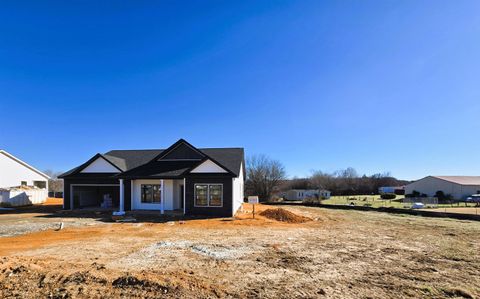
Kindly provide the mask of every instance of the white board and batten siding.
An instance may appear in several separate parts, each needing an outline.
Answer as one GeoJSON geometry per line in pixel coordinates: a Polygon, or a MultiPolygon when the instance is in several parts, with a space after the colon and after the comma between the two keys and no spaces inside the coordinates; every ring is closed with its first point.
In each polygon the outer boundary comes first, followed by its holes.
{"type": "Polygon", "coordinates": [[[192,170],[191,173],[227,173],[227,171],[218,165],[214,162],[210,160],[207,160],[192,170]]]}
{"type": "Polygon", "coordinates": [[[9,190],[0,190],[0,203],[7,203],[12,206],[24,206],[34,204],[40,204],[44,202],[48,196],[48,192],[47,189],[34,189],[28,190],[14,189],[9,190]]]}
{"type": "Polygon", "coordinates": [[[119,173],[120,171],[115,167],[103,158],[100,157],[91,163],[80,172],[84,173],[119,173]]]}
{"type": "Polygon", "coordinates": [[[243,201],[244,203],[244,183],[243,166],[243,162],[240,167],[239,176],[235,178],[233,178],[233,183],[232,190],[233,194],[232,215],[236,215],[235,214],[242,206],[243,201]]]}
{"type": "Polygon", "coordinates": [[[49,177],[38,170],[19,159],[8,153],[6,151],[0,150],[0,188],[6,188],[10,187],[19,186],[25,181],[29,186],[33,186],[35,181],[41,181],[46,182],[46,186],[48,190],[48,179],[49,177]]]}
{"type": "Polygon", "coordinates": [[[0,202],[7,203],[13,206],[18,206],[34,204],[39,204],[45,202],[48,196],[48,176],[25,162],[17,158],[4,150],[0,150],[0,188],[5,189],[0,191],[0,202]],[[45,188],[41,189],[31,189],[27,190],[18,188],[11,188],[20,186],[25,183],[29,186],[34,186],[41,182],[45,184],[45,188]]]}

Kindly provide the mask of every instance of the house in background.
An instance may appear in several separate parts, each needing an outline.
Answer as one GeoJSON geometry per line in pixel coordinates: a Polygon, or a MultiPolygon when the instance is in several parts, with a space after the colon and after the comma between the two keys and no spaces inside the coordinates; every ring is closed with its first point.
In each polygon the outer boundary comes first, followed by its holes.
{"type": "Polygon", "coordinates": [[[303,200],[309,198],[315,198],[326,199],[330,198],[331,192],[327,190],[311,189],[292,189],[285,192],[284,191],[283,198],[286,200],[293,200],[291,201],[299,200],[303,200]]]}
{"type": "Polygon", "coordinates": [[[113,150],[103,154],[97,154],[81,165],[59,176],[64,179],[64,209],[74,209],[87,207],[108,208],[117,208],[121,212],[131,210],[156,210],[160,212],[176,210],[186,215],[208,215],[224,217],[233,216],[243,203],[245,170],[244,165],[244,148],[196,148],[185,140],[181,139],[167,149],[145,150],[113,150]]]}
{"type": "Polygon", "coordinates": [[[7,204],[14,206],[25,205],[36,203],[43,203],[47,199],[48,193],[48,184],[49,176],[4,150],[0,150],[0,203],[7,204]]]}
{"type": "Polygon", "coordinates": [[[453,196],[454,199],[461,200],[473,194],[478,194],[480,191],[480,176],[427,176],[427,177],[420,179],[405,186],[405,194],[411,194],[416,191],[422,194],[425,194],[430,197],[434,197],[437,191],[442,191],[445,195],[449,194],[453,196]]]}

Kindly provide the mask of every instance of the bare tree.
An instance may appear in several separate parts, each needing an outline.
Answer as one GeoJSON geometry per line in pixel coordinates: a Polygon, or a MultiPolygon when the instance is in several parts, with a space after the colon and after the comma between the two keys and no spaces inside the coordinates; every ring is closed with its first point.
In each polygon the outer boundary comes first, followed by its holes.
{"type": "Polygon", "coordinates": [[[389,172],[375,174],[370,176],[364,175],[360,176],[354,168],[348,168],[343,170],[339,170],[332,173],[325,173],[321,171],[314,171],[310,179],[311,184],[316,188],[330,190],[335,195],[344,195],[373,194],[378,193],[378,188],[382,186],[399,186],[405,184],[405,181],[398,180],[392,176],[389,172]]]}
{"type": "Polygon", "coordinates": [[[258,195],[261,201],[266,201],[270,199],[275,188],[278,187],[281,181],[285,179],[286,175],[284,166],[277,160],[271,159],[264,155],[255,155],[248,158],[246,167],[247,173],[247,179],[246,184],[247,194],[258,195]]]}
{"type": "Polygon", "coordinates": [[[60,172],[53,172],[55,171],[48,169],[50,170],[45,170],[44,173],[48,175],[50,178],[48,184],[49,186],[48,191],[55,192],[63,192],[63,180],[58,178],[58,176],[62,173],[60,172]]]}
{"type": "Polygon", "coordinates": [[[321,171],[314,171],[311,176],[310,179],[311,184],[314,188],[321,189],[332,190],[336,189],[334,177],[331,174],[325,173],[321,171]]]}

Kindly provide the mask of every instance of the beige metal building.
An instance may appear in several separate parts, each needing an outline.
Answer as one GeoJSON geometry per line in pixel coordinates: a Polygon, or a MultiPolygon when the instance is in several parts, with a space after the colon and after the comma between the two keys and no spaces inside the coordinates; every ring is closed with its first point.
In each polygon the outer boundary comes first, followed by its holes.
{"type": "Polygon", "coordinates": [[[480,193],[480,176],[428,176],[405,186],[405,194],[410,194],[415,191],[426,194],[430,197],[433,197],[437,191],[442,191],[446,194],[451,194],[454,199],[464,199],[471,195],[480,193]]]}

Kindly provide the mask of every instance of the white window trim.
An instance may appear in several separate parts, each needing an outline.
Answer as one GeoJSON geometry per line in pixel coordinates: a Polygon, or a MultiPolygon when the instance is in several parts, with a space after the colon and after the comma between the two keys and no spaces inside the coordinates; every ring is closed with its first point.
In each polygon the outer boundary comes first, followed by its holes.
{"type": "Polygon", "coordinates": [[[223,207],[224,199],[224,188],[222,183],[198,183],[194,184],[194,199],[193,197],[194,203],[194,207],[203,208],[221,208],[223,207]],[[210,185],[219,185],[222,187],[221,198],[221,205],[219,206],[213,206],[209,205],[210,199],[210,193],[209,195],[210,189],[210,185]],[[196,186],[199,185],[207,185],[207,205],[196,205],[196,186]]]}
{"type": "MultiPolygon", "coordinates": [[[[163,184],[146,183],[144,184],[140,184],[140,203],[143,204],[153,204],[158,205],[162,203],[163,201],[163,184]],[[153,186],[160,186],[160,201],[158,202],[143,202],[142,199],[142,186],[146,185],[144,186],[148,185],[152,186],[152,193],[153,191],[153,186]]],[[[153,197],[153,192],[152,195],[153,197]]],[[[152,199],[153,201],[153,198],[152,199]]]]}

